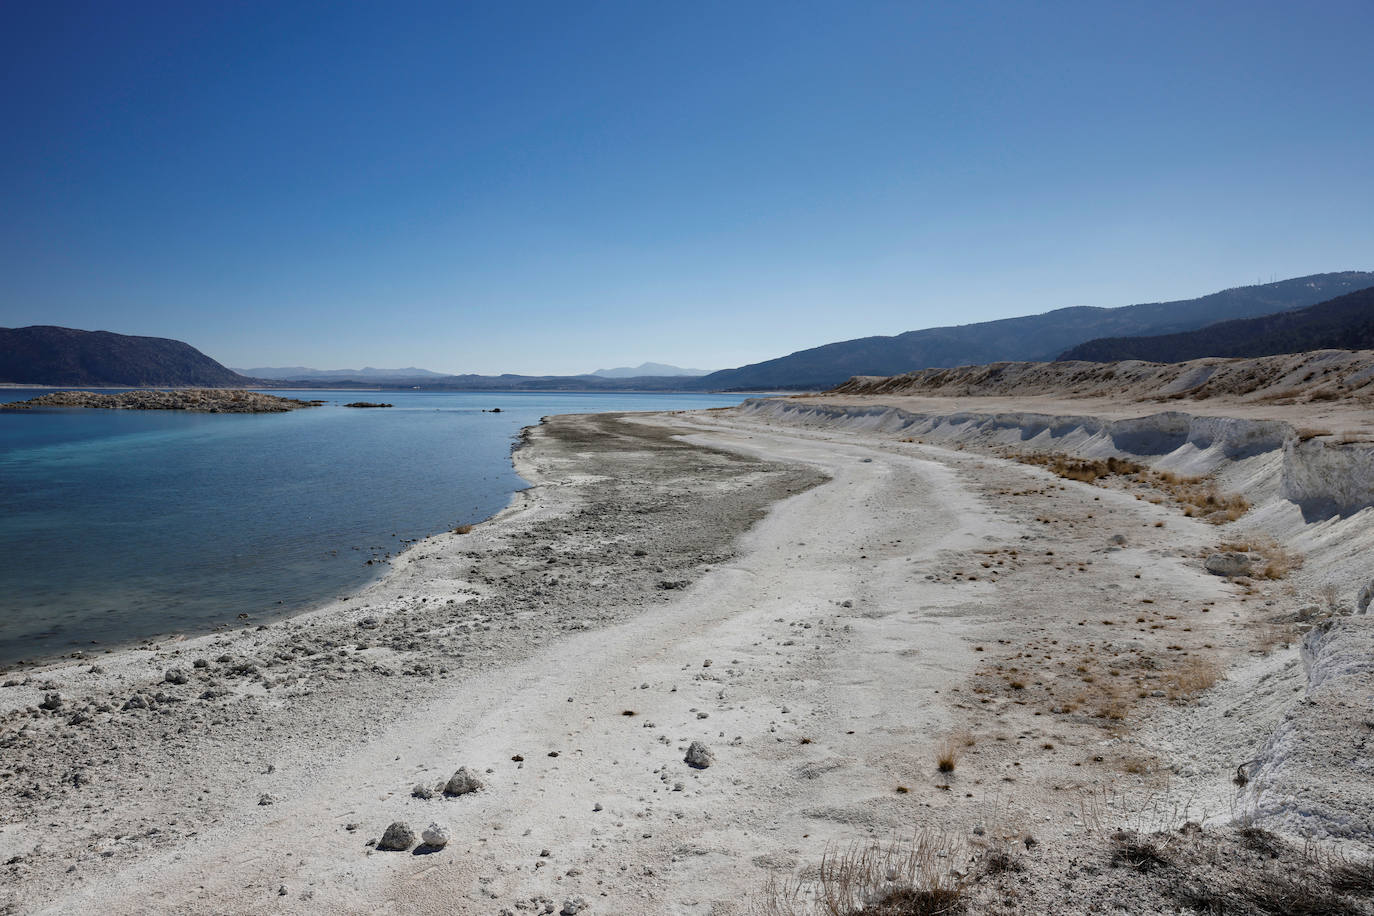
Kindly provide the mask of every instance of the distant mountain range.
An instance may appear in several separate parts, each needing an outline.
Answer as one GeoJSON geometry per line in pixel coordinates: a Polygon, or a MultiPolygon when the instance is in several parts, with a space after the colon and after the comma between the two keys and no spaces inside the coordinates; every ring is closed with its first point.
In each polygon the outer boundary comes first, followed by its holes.
{"type": "Polygon", "coordinates": [[[245,376],[262,379],[285,380],[328,379],[410,379],[447,377],[446,374],[414,367],[395,369],[384,369],[369,367],[357,370],[349,369],[323,370],[304,367],[261,367],[241,369],[236,367],[233,371],[245,376]]]}
{"type": "Polygon", "coordinates": [[[599,369],[589,374],[604,378],[666,377],[698,377],[710,374],[710,370],[704,370],[678,367],[673,365],[650,362],[645,362],[636,367],[622,367],[611,369],[599,369]]]}
{"type": "Polygon", "coordinates": [[[162,338],[129,336],[103,331],[86,331],[53,326],[33,326],[22,328],[0,328],[0,381],[21,384],[78,387],[242,387],[254,385],[254,380],[239,375],[184,342],[162,338]]]}
{"type": "Polygon", "coordinates": [[[1374,288],[1369,288],[1311,306],[1256,318],[1219,322],[1191,332],[1158,336],[1102,338],[1084,343],[1061,354],[1060,360],[1079,360],[1101,362],[1136,360],[1164,363],[1180,362],[1205,357],[1260,357],[1322,349],[1374,349],[1374,288]]]}
{"type": "Polygon", "coordinates": [[[703,387],[719,390],[828,389],[854,376],[891,376],[926,368],[971,365],[1002,361],[1051,361],[1070,347],[1096,338],[1164,334],[1193,330],[1223,320],[1254,317],[1314,304],[1342,294],[1374,286],[1374,272],[1349,271],[1314,275],[1261,285],[1236,288],[1194,299],[1111,308],[1071,307],[1036,315],[963,325],[912,331],[894,336],[875,336],[832,343],[756,364],[712,373],[698,380],[703,387]]]}
{"type": "Polygon", "coordinates": [[[855,376],[893,376],[922,369],[1012,361],[1050,361],[1061,358],[1180,360],[1209,355],[1262,355],[1314,348],[1369,348],[1371,298],[1351,294],[1374,289],[1374,273],[1353,271],[1316,275],[1220,292],[1195,299],[1112,308],[1073,307],[1030,316],[836,342],[752,365],[705,374],[656,363],[577,376],[445,375],[422,369],[317,370],[299,367],[247,369],[240,375],[180,341],[44,326],[0,330],[0,382],[77,387],[269,387],[283,383],[310,388],[416,387],[445,390],[798,390],[831,388],[855,376]]]}

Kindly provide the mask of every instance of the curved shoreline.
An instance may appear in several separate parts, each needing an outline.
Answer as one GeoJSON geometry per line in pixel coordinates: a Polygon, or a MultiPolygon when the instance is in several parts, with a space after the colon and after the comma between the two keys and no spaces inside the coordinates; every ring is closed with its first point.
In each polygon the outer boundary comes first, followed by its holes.
{"type": "MultiPolygon", "coordinates": [[[[1110,864],[1116,828],[1160,848],[1174,870],[1222,888],[1264,866],[1290,878],[1314,867],[1291,844],[1261,867],[1241,834],[1217,821],[1249,796],[1231,778],[1273,733],[1266,801],[1291,797],[1360,810],[1369,789],[1349,781],[1340,751],[1351,693],[1364,683],[1325,642],[1310,649],[1325,681],[1308,690],[1297,647],[1264,642],[1312,586],[1308,579],[1242,582],[1208,574],[1202,562],[1226,532],[1119,488],[1081,483],[983,452],[904,441],[911,437],[729,412],[647,417],[556,417],[528,431],[514,461],[532,486],[470,535],[441,535],[413,547],[379,587],[319,615],[192,646],[189,642],[127,652],[105,673],[48,670],[55,683],[22,686],[35,708],[0,720],[0,744],[14,764],[0,797],[0,856],[26,911],[134,913],[154,898],[163,911],[493,912],[583,896],[594,913],[747,913],[750,897],[848,843],[927,827],[959,841],[946,851],[959,866],[998,850],[1018,866],[975,890],[992,895],[1008,880],[1026,904],[1048,912],[1169,911],[1171,885],[1110,864]],[[451,845],[436,855],[372,854],[366,844],[394,820],[448,825],[451,845]],[[461,765],[481,774],[484,790],[449,800],[416,796],[461,765]],[[74,687],[143,697],[142,706],[86,712],[74,687]],[[1206,828],[1150,837],[1155,825],[1175,827],[1162,792],[1206,828]],[[715,755],[708,769],[687,767],[683,754],[698,739],[715,755]],[[1194,655],[1217,664],[1211,686],[1191,686],[1194,655]],[[958,762],[947,772],[936,767],[938,748],[958,737],[958,762]],[[151,683],[170,664],[188,677],[151,683]],[[38,707],[49,691],[61,693],[57,710],[38,707]]],[[[1300,830],[1282,804],[1258,809],[1275,829],[1300,830]]],[[[1357,831],[1339,839],[1357,850],[1370,839],[1357,831]]]]}

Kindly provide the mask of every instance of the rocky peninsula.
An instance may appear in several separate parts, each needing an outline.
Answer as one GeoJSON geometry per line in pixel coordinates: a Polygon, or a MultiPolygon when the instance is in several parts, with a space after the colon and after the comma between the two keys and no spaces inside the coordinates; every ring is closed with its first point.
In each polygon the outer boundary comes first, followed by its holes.
{"type": "Polygon", "coordinates": [[[26,409],[47,407],[146,410],[178,410],[212,413],[258,413],[283,412],[322,405],[323,401],[293,399],[241,389],[220,389],[192,388],[175,390],[156,390],[144,389],[108,394],[85,391],[58,391],[25,401],[2,405],[7,409],[26,409]]]}

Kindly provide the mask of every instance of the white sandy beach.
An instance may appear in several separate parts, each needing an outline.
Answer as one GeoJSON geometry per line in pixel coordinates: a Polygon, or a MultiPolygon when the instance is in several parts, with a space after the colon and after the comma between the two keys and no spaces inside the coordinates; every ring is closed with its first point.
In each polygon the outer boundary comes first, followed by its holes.
{"type": "Polygon", "coordinates": [[[1209,575],[1202,561],[1233,533],[1119,487],[1076,483],[953,438],[948,441],[750,408],[624,420],[563,420],[538,429],[516,463],[533,485],[508,512],[467,535],[444,534],[412,547],[371,590],[311,615],[261,629],[170,642],[16,676],[0,691],[5,913],[263,912],[741,914],[755,911],[769,883],[789,880],[845,844],[937,831],[967,860],[1007,847],[1024,859],[1020,899],[990,912],[1091,912],[1163,912],[1168,900],[1106,864],[1113,830],[1219,824],[1256,813],[1271,830],[1315,837],[1356,857],[1369,852],[1370,787],[1355,778],[1367,757],[1274,765],[1263,786],[1236,787],[1237,766],[1259,760],[1278,731],[1311,728],[1291,715],[1298,704],[1333,708],[1320,733],[1333,747],[1350,745],[1371,676],[1335,668],[1335,698],[1315,693],[1299,656],[1299,610],[1327,594],[1333,615],[1347,614],[1359,588],[1333,543],[1351,545],[1368,520],[1334,519],[1346,534],[1324,540],[1291,525],[1280,534],[1312,548],[1304,571],[1279,580],[1209,575]],[[370,847],[392,821],[447,827],[449,844],[425,855],[370,847]],[[479,773],[485,787],[461,797],[415,798],[412,787],[441,785],[461,765],[479,773]],[[683,762],[691,741],[707,744],[715,762],[703,770],[683,762]],[[1195,692],[1184,676],[1210,664],[1216,685],[1195,692]],[[935,768],[944,741],[958,748],[952,773],[935,768]],[[1301,819],[1287,800],[1312,793],[1301,819]]]}

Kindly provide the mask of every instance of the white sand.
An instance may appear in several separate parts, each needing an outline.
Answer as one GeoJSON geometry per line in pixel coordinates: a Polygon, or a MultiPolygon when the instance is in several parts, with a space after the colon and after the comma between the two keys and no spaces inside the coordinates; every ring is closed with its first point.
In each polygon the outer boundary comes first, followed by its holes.
{"type": "MultiPolygon", "coordinates": [[[[7,905],[16,913],[263,912],[528,913],[581,896],[595,913],[743,914],[771,877],[786,878],[840,844],[934,826],[977,844],[1032,835],[1045,847],[1076,845],[1091,832],[1122,820],[1229,819],[1246,798],[1230,781],[1237,765],[1254,757],[1305,685],[1295,647],[1254,652],[1269,623],[1303,600],[1291,582],[1255,582],[1248,590],[1203,571],[1200,558],[1224,536],[1217,528],[1119,490],[1068,482],[1017,462],[860,431],[801,427],[713,412],[671,419],[691,443],[824,471],[830,481],[781,500],[727,552],[676,557],[693,570],[684,588],[659,589],[625,613],[598,618],[596,600],[559,612],[559,634],[510,635],[474,668],[445,679],[377,677],[326,661],[341,678],[373,678],[364,700],[323,682],[312,696],[237,686],[257,709],[251,745],[189,737],[161,772],[161,791],[104,798],[83,836],[78,795],[61,795],[62,808],[12,804],[0,831],[0,855],[15,856],[7,905]],[[447,825],[453,840],[432,855],[373,851],[363,844],[395,820],[447,825]],[[1229,676],[1199,701],[1155,696],[1193,656],[1217,660],[1229,676]],[[439,783],[461,764],[483,772],[484,790],[455,799],[412,799],[413,783],[439,783]],[[953,774],[935,770],[937,745],[956,732],[969,736],[953,774]],[[715,765],[698,771],[682,761],[691,740],[710,745],[715,765]],[[180,818],[194,826],[165,843],[137,839],[180,818]],[[236,798],[198,817],[205,785],[236,798]],[[1105,683],[1118,686],[1121,719],[1101,714],[1105,683]],[[209,776],[220,766],[240,774],[223,786],[209,776]]],[[[500,594],[500,580],[424,572],[425,557],[473,563],[546,520],[571,516],[606,469],[538,443],[519,459],[537,486],[516,510],[465,539],[447,535],[413,548],[387,582],[355,602],[399,617],[422,595],[437,602],[500,594]]],[[[109,660],[84,689],[127,694],[169,657],[242,650],[202,640],[109,660]]],[[[0,693],[6,710],[37,702],[45,676],[69,686],[83,676],[70,665],[0,693]]],[[[258,654],[289,641],[300,621],[251,638],[258,654]]],[[[1070,894],[1082,909],[1117,892],[1089,883],[1070,894]]],[[[548,533],[520,546],[522,556],[563,549],[548,533]]],[[[682,501],[696,498],[688,484],[670,481],[655,486],[682,501]]],[[[753,484],[739,474],[713,484],[721,493],[753,484]]],[[[168,725],[186,727],[185,706],[165,707],[168,725]]],[[[364,616],[344,603],[321,613],[364,616]]]]}

